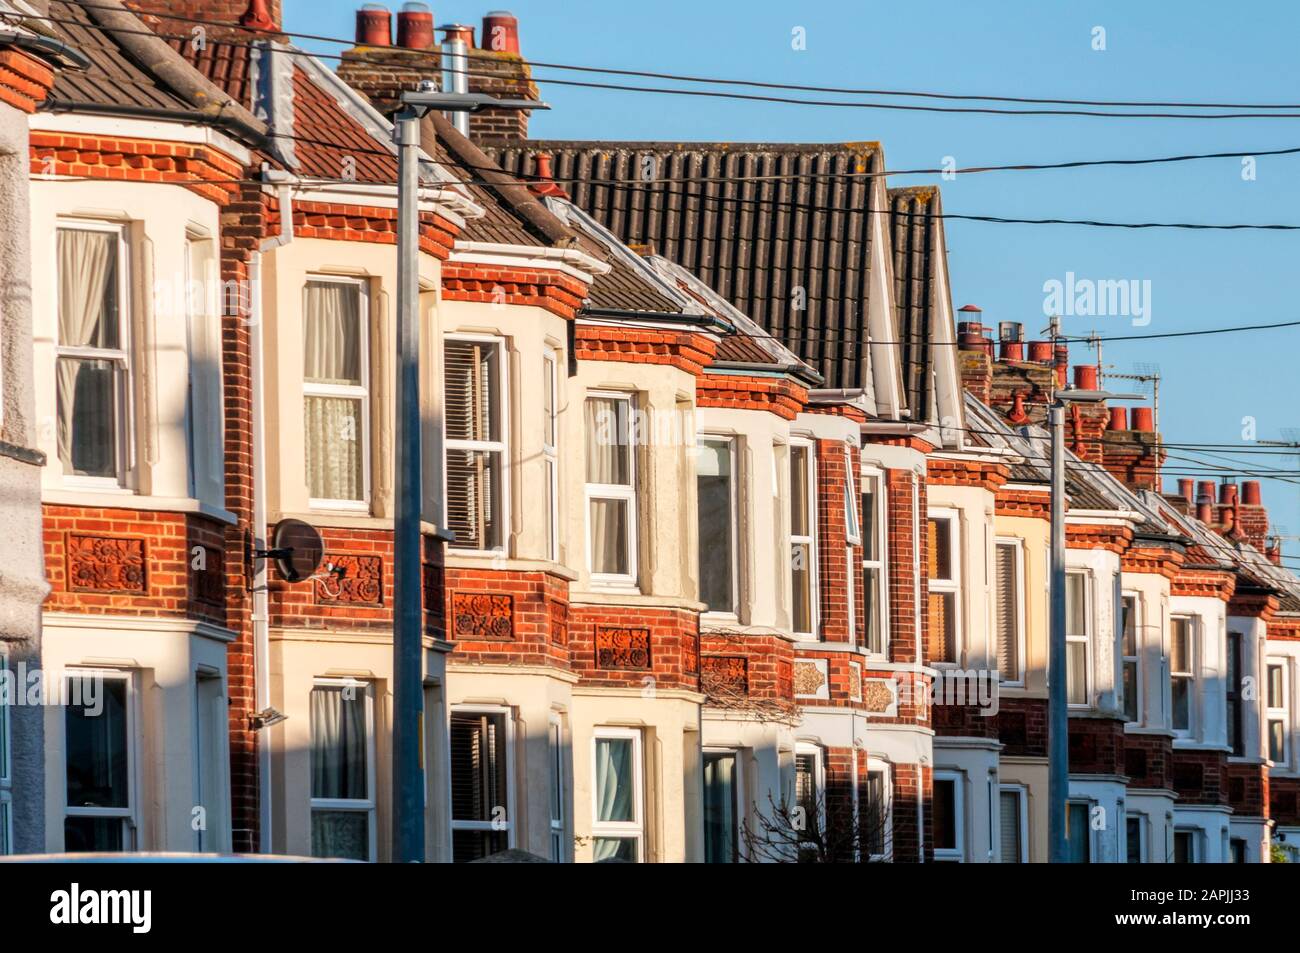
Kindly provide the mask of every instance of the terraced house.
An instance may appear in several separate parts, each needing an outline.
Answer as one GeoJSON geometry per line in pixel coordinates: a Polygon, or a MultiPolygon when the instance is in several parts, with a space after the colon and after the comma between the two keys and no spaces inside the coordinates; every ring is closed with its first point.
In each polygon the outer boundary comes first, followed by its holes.
{"type": "MultiPolygon", "coordinates": [[[[490,108],[456,123],[436,113],[421,121],[419,180],[426,860],[539,857],[554,862],[1027,862],[1047,859],[1047,619],[1052,597],[1067,602],[1071,854],[1082,862],[1258,862],[1300,843],[1300,749],[1296,745],[1300,583],[1281,564],[1256,482],[1160,490],[1163,453],[1150,411],[1079,408],[1067,421],[1067,591],[1050,593],[1047,403],[1068,383],[1069,349],[1004,322],[995,345],[973,306],[954,314],[939,189],[886,187],[881,144],[530,141],[526,111],[490,108]]],[[[21,28],[44,39],[0,52],[37,87],[0,88],[0,126],[31,162],[7,191],[23,241],[4,267],[31,272],[31,311],[5,309],[0,468],[14,525],[43,531],[44,582],[32,543],[27,574],[0,574],[0,661],[37,663],[71,700],[34,714],[0,707],[0,850],[237,851],[391,860],[398,169],[391,120],[403,91],[443,82],[447,56],[474,55],[469,90],[536,99],[513,15],[439,29],[423,4],[359,9],[356,42],[333,71],[283,35],[278,1],[54,0],[21,28]],[[293,557],[315,530],[321,562],[299,573],[293,557]]],[[[1079,366],[1073,383],[1095,387],[1099,368],[1079,366]]]]}

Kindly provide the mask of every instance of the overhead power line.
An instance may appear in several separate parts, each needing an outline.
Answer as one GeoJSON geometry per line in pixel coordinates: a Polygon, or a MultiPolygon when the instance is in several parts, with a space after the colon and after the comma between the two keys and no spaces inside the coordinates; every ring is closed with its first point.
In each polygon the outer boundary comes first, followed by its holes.
{"type": "MultiPolygon", "coordinates": [[[[844,95],[881,96],[975,102],[997,102],[1039,105],[1085,106],[1119,108],[1231,109],[1257,111],[1300,110],[1300,103],[1259,103],[1081,99],[954,93],[931,91],[812,85],[694,75],[661,71],[603,67],[527,59],[526,63],[532,67],[700,84],[844,95]]],[[[160,19],[219,27],[262,37],[288,36],[293,38],[349,46],[354,46],[354,39],[302,32],[256,28],[229,21],[150,11],[150,15],[160,19]]],[[[471,49],[466,52],[470,58],[493,59],[497,56],[490,50],[471,49]]],[[[421,51],[402,50],[413,57],[438,55],[436,50],[421,51]]],[[[101,6],[80,0],[83,7],[101,6]]]]}

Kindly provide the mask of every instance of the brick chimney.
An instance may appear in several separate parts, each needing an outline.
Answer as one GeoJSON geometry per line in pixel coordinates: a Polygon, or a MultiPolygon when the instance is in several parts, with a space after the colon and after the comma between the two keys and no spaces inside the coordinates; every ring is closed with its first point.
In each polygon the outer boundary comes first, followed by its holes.
{"type": "MultiPolygon", "coordinates": [[[[1108,424],[1102,440],[1103,464],[1109,472],[1131,488],[1159,491],[1161,485],[1160,468],[1166,455],[1160,447],[1159,434],[1155,432],[1153,411],[1150,407],[1110,408],[1108,424]]],[[[1180,481],[1180,495],[1187,499],[1191,493],[1191,480],[1185,488],[1180,481]]]]}
{"type": "Polygon", "coordinates": [[[992,404],[991,396],[993,343],[986,338],[983,325],[980,319],[982,315],[981,309],[971,303],[958,308],[958,363],[963,389],[970,392],[975,398],[988,405],[992,404]]]}
{"type": "Polygon", "coordinates": [[[982,310],[974,305],[965,305],[959,311],[958,337],[959,347],[959,365],[963,387],[979,399],[1000,412],[1010,424],[1045,423],[1048,404],[1055,384],[1051,343],[1037,342],[1024,342],[1022,323],[1003,321],[998,324],[998,339],[996,343],[987,335],[990,330],[984,323],[982,310]]]}
{"type": "Polygon", "coordinates": [[[1267,511],[1262,502],[1261,488],[1259,480],[1245,480],[1240,485],[1240,498],[1238,504],[1238,522],[1241,533],[1252,546],[1261,551],[1266,551],[1269,526],[1267,511]]]}
{"type": "MultiPolygon", "coordinates": [[[[429,6],[423,3],[405,3],[397,15],[396,37],[378,43],[384,30],[371,25],[387,11],[381,4],[368,4],[357,13],[356,46],[343,52],[337,74],[387,116],[396,111],[401,93],[415,88],[426,79],[442,87],[441,57],[433,31],[434,18],[429,6]]],[[[509,12],[493,11],[484,17],[477,47],[472,28],[462,28],[457,31],[469,48],[467,78],[469,90],[502,98],[540,100],[540,95],[531,78],[530,66],[520,56],[518,20],[509,12]]],[[[470,138],[528,138],[528,112],[516,110],[487,110],[470,115],[470,138]]]]}
{"type": "MultiPolygon", "coordinates": [[[[1097,464],[1105,464],[1104,438],[1111,420],[1110,414],[1104,402],[1086,403],[1069,403],[1065,416],[1065,434],[1066,444],[1080,459],[1097,464]]],[[[1074,367],[1074,388],[1081,390],[1098,390],[1098,367],[1094,365],[1079,365],[1074,367]]],[[[1057,353],[1058,363],[1061,356],[1057,353]]],[[[1059,362],[1056,368],[1059,374],[1059,362]]]]}
{"type": "Polygon", "coordinates": [[[282,23],[282,0],[124,0],[126,6],[141,16],[147,26],[161,34],[191,36],[196,27],[202,27],[210,39],[234,39],[246,42],[259,37],[257,31],[277,31],[282,23]],[[196,23],[169,18],[165,15],[215,22],[196,23]],[[234,24],[230,26],[216,25],[221,23],[234,24]]]}

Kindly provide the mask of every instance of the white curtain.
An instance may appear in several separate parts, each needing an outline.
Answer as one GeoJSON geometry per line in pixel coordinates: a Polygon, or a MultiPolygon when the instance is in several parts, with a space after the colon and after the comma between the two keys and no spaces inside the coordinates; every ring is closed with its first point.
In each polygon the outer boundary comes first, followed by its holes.
{"type": "MultiPolygon", "coordinates": [[[[106,232],[60,229],[57,235],[59,298],[59,341],[60,346],[116,349],[120,346],[116,294],[117,268],[116,235],[106,232]]],[[[113,371],[102,363],[63,357],[58,361],[57,380],[58,416],[58,450],[66,470],[101,475],[112,463],[114,406],[112,390],[113,371]]]]}
{"type": "Polygon", "coordinates": [[[357,285],[334,282],[307,282],[306,289],[304,336],[304,376],[306,380],[318,383],[361,385],[360,323],[360,293],[357,285]]]}
{"type": "MultiPolygon", "coordinates": [[[[362,455],[364,436],[361,399],[355,397],[310,394],[305,399],[306,474],[311,495],[315,499],[360,500],[364,496],[362,455]]],[[[355,285],[331,282],[308,282],[305,292],[304,329],[304,380],[309,384],[362,387],[362,344],[359,288],[355,285]]]]}
{"type": "MultiPolygon", "coordinates": [[[[595,792],[598,822],[635,821],[634,802],[633,742],[629,739],[597,739],[595,758],[595,792]]],[[[594,845],[594,858],[597,862],[618,856],[621,841],[615,838],[596,838],[594,845]]]]}

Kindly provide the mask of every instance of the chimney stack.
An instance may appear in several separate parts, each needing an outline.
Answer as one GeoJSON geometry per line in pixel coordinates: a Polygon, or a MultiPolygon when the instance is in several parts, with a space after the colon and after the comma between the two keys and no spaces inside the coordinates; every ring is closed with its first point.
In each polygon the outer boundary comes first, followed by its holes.
{"type": "Polygon", "coordinates": [[[980,320],[981,311],[976,305],[968,304],[958,309],[958,363],[963,389],[970,392],[975,398],[988,405],[992,404],[993,363],[992,358],[992,343],[985,337],[983,325],[980,320]]]}
{"type": "Polygon", "coordinates": [[[191,24],[173,19],[167,19],[168,15],[204,21],[204,29],[208,38],[234,40],[245,43],[262,38],[256,31],[275,34],[280,30],[281,16],[281,0],[125,0],[125,7],[142,16],[147,27],[161,33],[169,34],[188,33],[191,24]],[[221,23],[239,24],[239,26],[220,26],[221,23]]]}
{"type": "Polygon", "coordinates": [[[1240,485],[1240,497],[1238,505],[1240,531],[1255,548],[1262,550],[1266,547],[1269,526],[1268,512],[1262,503],[1261,485],[1258,480],[1244,480],[1240,485]]]}

